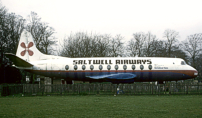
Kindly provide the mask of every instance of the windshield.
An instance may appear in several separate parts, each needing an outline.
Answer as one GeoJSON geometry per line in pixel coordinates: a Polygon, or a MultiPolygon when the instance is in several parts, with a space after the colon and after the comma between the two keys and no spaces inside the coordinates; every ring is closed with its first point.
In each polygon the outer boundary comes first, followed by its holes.
{"type": "Polygon", "coordinates": [[[186,65],[186,62],[185,61],[181,61],[181,65],[186,65]]]}

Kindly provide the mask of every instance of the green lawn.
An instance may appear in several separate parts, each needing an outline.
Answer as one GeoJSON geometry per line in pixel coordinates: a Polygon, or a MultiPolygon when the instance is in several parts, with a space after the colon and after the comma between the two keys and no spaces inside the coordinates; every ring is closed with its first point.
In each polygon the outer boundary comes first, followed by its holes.
{"type": "Polygon", "coordinates": [[[202,117],[202,95],[185,95],[159,96],[155,95],[147,96],[111,96],[93,95],[88,96],[53,96],[31,97],[0,97],[0,117],[94,117],[92,118],[101,117],[159,117],[202,117]]]}

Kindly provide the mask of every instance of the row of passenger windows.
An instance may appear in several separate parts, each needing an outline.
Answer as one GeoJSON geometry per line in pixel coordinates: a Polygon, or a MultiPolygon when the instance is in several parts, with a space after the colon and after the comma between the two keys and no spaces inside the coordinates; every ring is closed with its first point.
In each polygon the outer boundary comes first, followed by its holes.
{"type": "MultiPolygon", "coordinates": [[[[120,66],[116,65],[115,64],[114,69],[118,70],[120,68],[118,67],[120,66]]],[[[74,70],[77,70],[78,68],[78,66],[76,65],[74,65],[74,70]]],[[[86,68],[86,66],[84,65],[82,65],[82,70],[85,70],[86,68]]],[[[103,68],[103,66],[101,65],[99,65],[99,70],[102,70],[103,68]]],[[[144,65],[140,65],[140,69],[143,70],[144,69],[144,65]]],[[[108,65],[107,68],[109,71],[111,69],[111,65],[108,65]]],[[[134,71],[136,67],[137,66],[133,65],[131,67],[134,71]]],[[[94,68],[94,66],[92,65],[90,65],[90,69],[93,70],[94,68]]],[[[125,65],[123,65],[123,69],[126,70],[127,68],[127,66],[125,65]]],[[[152,69],[152,65],[150,65],[147,67],[151,70],[152,69]]],[[[68,64],[67,66],[66,64],[65,69],[68,70],[69,68],[68,64]]]]}

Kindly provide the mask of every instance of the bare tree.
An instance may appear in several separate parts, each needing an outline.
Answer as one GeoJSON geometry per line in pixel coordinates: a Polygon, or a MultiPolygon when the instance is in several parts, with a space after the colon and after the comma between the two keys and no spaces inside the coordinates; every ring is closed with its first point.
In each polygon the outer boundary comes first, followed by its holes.
{"type": "Polygon", "coordinates": [[[119,34],[115,37],[114,38],[112,37],[108,34],[101,35],[95,34],[91,34],[80,32],[79,32],[75,34],[72,34],[63,40],[63,44],[61,45],[62,49],[60,52],[61,57],[62,56],[73,57],[102,57],[117,56],[122,54],[118,51],[122,51],[122,48],[119,47],[123,46],[123,43],[121,42],[122,38],[119,34]]]}
{"type": "Polygon", "coordinates": [[[8,12],[7,14],[7,9],[3,6],[1,6],[0,9],[0,45],[1,51],[4,51],[5,49],[6,46],[7,48],[7,43],[6,43],[8,38],[7,38],[9,33],[8,29],[7,16],[8,12]]]}
{"type": "Polygon", "coordinates": [[[73,57],[89,57],[93,56],[96,49],[96,42],[92,35],[93,34],[89,35],[87,33],[79,32],[75,34],[72,34],[66,38],[62,41],[64,43],[61,45],[62,49],[60,52],[61,57],[62,56],[73,57]]]}
{"type": "Polygon", "coordinates": [[[17,50],[17,48],[21,33],[24,28],[25,20],[20,16],[13,13],[8,13],[6,8],[0,4],[0,54],[0,83],[19,83],[21,78],[20,79],[20,74],[21,74],[19,70],[10,66],[6,66],[9,65],[11,65],[11,61],[10,63],[8,59],[7,60],[3,54],[4,53],[11,53],[15,54],[17,50]],[[14,74],[9,74],[12,73],[14,74]],[[12,76],[13,75],[15,76],[12,76]]]}
{"type": "Polygon", "coordinates": [[[181,45],[183,49],[187,52],[188,52],[191,57],[191,59],[193,67],[196,67],[196,59],[199,55],[202,50],[202,33],[198,33],[200,34],[195,34],[188,36],[186,40],[182,42],[182,45],[181,45]]]}
{"type": "Polygon", "coordinates": [[[15,13],[10,13],[8,17],[9,18],[8,21],[10,29],[10,33],[9,37],[10,39],[10,43],[8,48],[11,50],[9,51],[15,54],[16,53],[18,44],[21,34],[25,27],[25,19],[24,19],[20,16],[13,14],[15,13]]]}
{"type": "Polygon", "coordinates": [[[146,38],[146,35],[142,32],[138,33],[134,33],[133,35],[134,39],[133,37],[128,43],[128,48],[127,49],[131,52],[130,56],[138,56],[136,55],[140,56],[138,57],[143,56],[143,46],[145,42],[146,38]]]}
{"type": "Polygon", "coordinates": [[[86,33],[80,32],[76,35],[79,37],[75,39],[79,39],[79,43],[80,41],[79,46],[80,56],[78,57],[91,57],[89,56],[93,55],[94,51],[96,47],[94,47],[95,43],[95,40],[93,40],[92,35],[93,34],[89,35],[86,33]]]}
{"type": "Polygon", "coordinates": [[[151,32],[148,32],[146,35],[146,37],[143,48],[143,52],[145,56],[150,57],[155,56],[155,52],[157,51],[160,46],[160,42],[157,40],[156,35],[151,34],[151,32]]]}
{"type": "Polygon", "coordinates": [[[173,30],[168,29],[164,31],[164,36],[166,39],[167,40],[165,44],[165,47],[167,50],[168,57],[172,57],[171,56],[173,50],[172,49],[176,42],[178,41],[179,33],[173,30]]]}
{"type": "Polygon", "coordinates": [[[53,50],[53,48],[51,46],[56,44],[57,41],[55,41],[55,37],[53,35],[55,32],[54,28],[53,28],[49,26],[48,27],[48,23],[41,22],[41,18],[36,14],[38,13],[32,12],[31,11],[31,15],[30,15],[28,20],[29,22],[27,26],[27,31],[31,32],[32,35],[36,44],[36,47],[42,52],[46,54],[50,54],[53,50]]]}
{"type": "Polygon", "coordinates": [[[25,19],[24,19],[20,16],[13,13],[7,13],[7,9],[6,11],[5,7],[1,7],[0,10],[0,47],[2,51],[11,53],[15,54],[17,50],[18,42],[20,38],[20,36],[24,28],[25,23],[25,19]]]}
{"type": "Polygon", "coordinates": [[[177,44],[177,38],[179,37],[178,32],[177,32],[173,30],[166,30],[164,33],[164,38],[165,36],[166,40],[158,40],[156,37],[156,35],[154,35],[150,32],[146,33],[147,34],[140,32],[142,33],[137,33],[133,34],[134,38],[130,40],[128,45],[128,49],[130,52],[130,56],[136,56],[138,52],[138,56],[157,57],[177,57],[182,58],[186,60],[187,59],[187,55],[179,48],[179,44],[177,44]]]}
{"type": "Polygon", "coordinates": [[[97,55],[94,57],[106,57],[110,56],[110,47],[109,49],[110,45],[109,46],[111,36],[108,34],[104,34],[106,35],[98,35],[94,36],[97,38],[95,38],[97,43],[96,43],[95,47],[96,45],[96,52],[93,54],[97,55]]]}
{"type": "Polygon", "coordinates": [[[111,50],[110,53],[110,57],[115,57],[122,56],[124,51],[124,46],[123,45],[125,44],[121,41],[124,39],[120,34],[118,35],[117,35],[113,38],[110,40],[110,46],[111,50]]]}
{"type": "Polygon", "coordinates": [[[198,76],[197,79],[201,81],[202,81],[202,54],[200,54],[196,57],[195,61],[196,65],[195,64],[196,67],[194,68],[196,68],[198,72],[198,76]]]}
{"type": "Polygon", "coordinates": [[[130,56],[135,57],[137,54],[137,49],[134,39],[131,39],[128,43],[127,49],[130,54],[130,56]]]}
{"type": "Polygon", "coordinates": [[[133,34],[134,38],[130,40],[128,45],[128,49],[131,53],[131,56],[137,56],[135,55],[141,56],[145,56],[149,57],[156,56],[158,52],[158,49],[162,48],[161,47],[161,42],[157,40],[156,35],[154,35],[150,32],[147,33],[147,34],[140,32],[142,33],[137,33],[133,34]]]}

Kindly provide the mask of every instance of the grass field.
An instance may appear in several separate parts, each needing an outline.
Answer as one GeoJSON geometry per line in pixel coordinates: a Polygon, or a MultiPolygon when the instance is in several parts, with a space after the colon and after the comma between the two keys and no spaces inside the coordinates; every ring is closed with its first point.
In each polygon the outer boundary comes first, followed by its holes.
{"type": "Polygon", "coordinates": [[[157,117],[202,117],[202,95],[186,95],[158,96],[154,95],[150,96],[110,96],[92,95],[90,96],[53,96],[31,97],[0,97],[0,117],[94,117],[92,118],[99,117],[157,117]]]}

